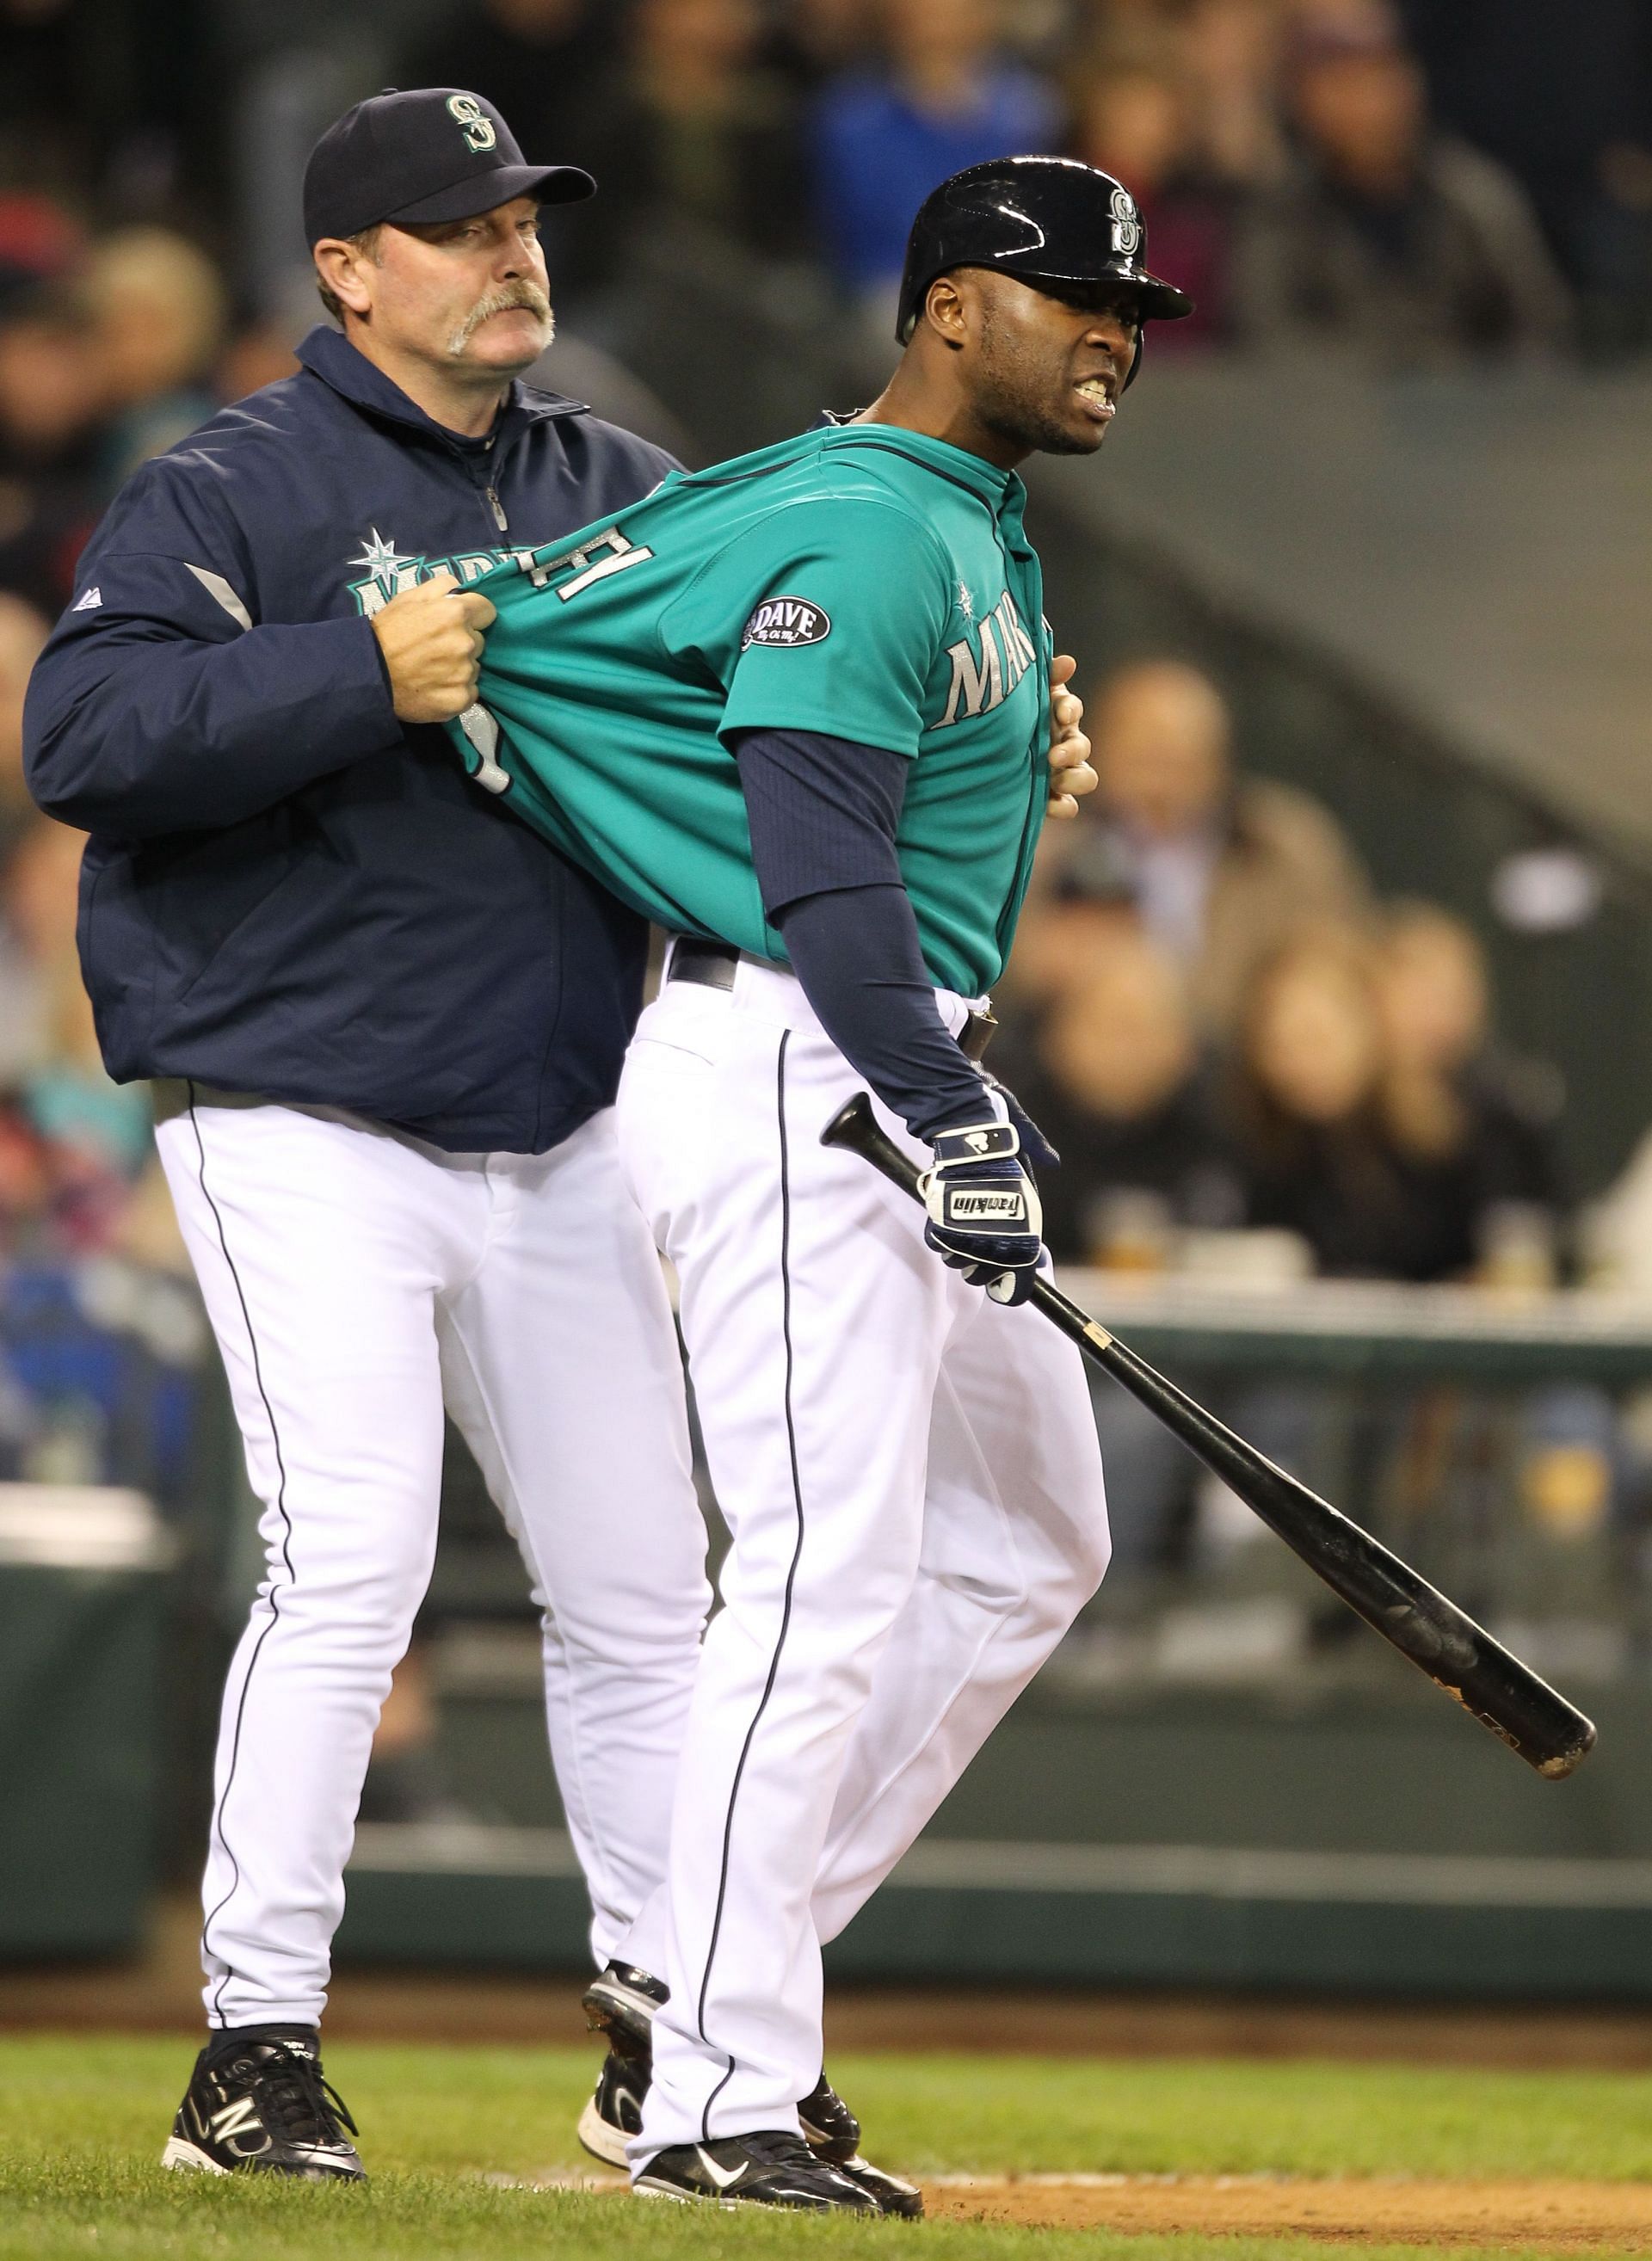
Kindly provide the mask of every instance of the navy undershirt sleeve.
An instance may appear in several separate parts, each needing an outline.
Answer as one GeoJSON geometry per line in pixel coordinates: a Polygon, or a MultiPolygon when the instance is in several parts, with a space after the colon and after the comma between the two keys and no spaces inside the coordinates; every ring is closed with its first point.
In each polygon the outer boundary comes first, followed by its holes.
{"type": "Polygon", "coordinates": [[[909,759],[888,750],[800,729],[760,729],[739,733],[734,742],[765,911],[772,921],[799,898],[841,886],[901,882],[894,841],[905,798],[909,759]]]}
{"type": "Polygon", "coordinates": [[[980,1077],[940,1021],[911,903],[901,881],[894,843],[905,790],[908,760],[886,750],[809,732],[763,729],[740,735],[736,749],[764,909],[782,934],[794,972],[829,1036],[875,1094],[919,1138],[929,1139],[941,1128],[980,1121],[991,1113],[980,1077]]]}

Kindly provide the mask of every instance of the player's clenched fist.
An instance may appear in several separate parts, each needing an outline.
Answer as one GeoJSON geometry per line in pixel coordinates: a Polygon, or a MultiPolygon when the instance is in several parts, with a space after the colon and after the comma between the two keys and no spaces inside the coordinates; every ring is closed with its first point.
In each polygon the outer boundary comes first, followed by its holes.
{"type": "Polygon", "coordinates": [[[492,601],[475,592],[460,590],[453,575],[444,571],[396,595],[373,617],[371,624],[390,675],[395,715],[407,723],[442,722],[458,715],[476,700],[484,631],[497,617],[492,601]]]}
{"type": "Polygon", "coordinates": [[[1068,654],[1054,657],[1052,665],[1051,739],[1048,815],[1067,820],[1078,815],[1078,800],[1096,790],[1100,779],[1090,761],[1092,744],[1081,727],[1085,709],[1082,702],[1070,686],[1078,663],[1068,654]]]}

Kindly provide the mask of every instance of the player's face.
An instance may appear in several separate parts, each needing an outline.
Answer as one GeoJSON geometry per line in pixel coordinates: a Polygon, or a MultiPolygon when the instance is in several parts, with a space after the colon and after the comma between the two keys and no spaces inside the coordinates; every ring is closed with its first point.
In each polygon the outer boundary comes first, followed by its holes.
{"type": "Polygon", "coordinates": [[[969,309],[961,372],[976,413],[987,427],[1020,451],[1083,456],[1096,451],[1106,437],[1134,355],[1138,329],[1133,294],[1110,284],[1031,284],[983,269],[956,277],[969,309]]]}
{"type": "Polygon", "coordinates": [[[372,296],[370,327],[386,343],[453,373],[505,378],[530,365],[545,350],[554,333],[543,254],[538,238],[538,205],[531,197],[521,197],[482,214],[457,221],[404,226],[387,224],[379,233],[377,262],[362,269],[372,296]]]}

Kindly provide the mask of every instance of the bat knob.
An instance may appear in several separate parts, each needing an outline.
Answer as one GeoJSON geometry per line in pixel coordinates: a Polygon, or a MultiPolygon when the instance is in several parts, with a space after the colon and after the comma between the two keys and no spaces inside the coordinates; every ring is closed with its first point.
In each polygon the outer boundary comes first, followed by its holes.
{"type": "Polygon", "coordinates": [[[844,1104],[832,1118],[821,1135],[821,1145],[829,1147],[844,1147],[858,1151],[864,1149],[867,1142],[867,1133],[876,1129],[870,1096],[864,1091],[857,1094],[844,1104]]]}

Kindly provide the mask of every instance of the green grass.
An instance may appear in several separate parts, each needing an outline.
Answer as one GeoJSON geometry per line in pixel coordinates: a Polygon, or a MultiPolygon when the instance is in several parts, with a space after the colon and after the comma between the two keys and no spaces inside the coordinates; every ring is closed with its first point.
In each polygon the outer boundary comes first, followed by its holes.
{"type": "MultiPolygon", "coordinates": [[[[606,2261],[825,2253],[859,2257],[916,2236],[924,2261],[1244,2261],[1325,2252],[1309,2241],[1139,2237],[935,2222],[923,2228],[741,2216],[489,2186],[487,2175],[532,2177],[581,2164],[571,2127],[594,2065],[590,2051],[337,2046],[327,2064],[361,2123],[372,2184],[365,2192],[165,2175],[154,2163],[188,2067],[189,2049],[176,2041],[76,2036],[0,2041],[0,2261],[120,2257],[120,2261],[527,2261],[556,2253],[606,2261]]],[[[880,2056],[835,2063],[832,2072],[866,2121],[875,2156],[916,2171],[1100,2171],[1652,2179],[1652,2077],[1311,2064],[880,2056]]]]}

